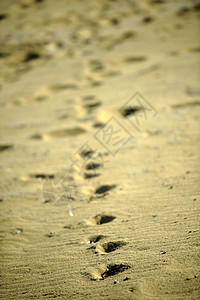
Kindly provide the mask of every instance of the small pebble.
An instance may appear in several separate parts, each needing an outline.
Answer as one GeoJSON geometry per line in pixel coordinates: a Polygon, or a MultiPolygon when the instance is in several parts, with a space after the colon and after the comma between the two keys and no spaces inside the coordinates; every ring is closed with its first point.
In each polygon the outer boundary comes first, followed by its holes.
{"type": "Polygon", "coordinates": [[[119,281],[115,280],[114,283],[115,284],[119,283],[119,281]]]}

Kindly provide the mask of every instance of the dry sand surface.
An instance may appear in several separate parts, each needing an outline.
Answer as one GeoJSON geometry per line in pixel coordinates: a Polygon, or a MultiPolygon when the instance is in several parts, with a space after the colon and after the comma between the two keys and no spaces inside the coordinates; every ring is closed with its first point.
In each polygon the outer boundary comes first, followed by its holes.
{"type": "Polygon", "coordinates": [[[1,99],[0,122],[1,129],[0,146],[0,198],[1,284],[0,299],[12,299],[140,299],[200,299],[199,236],[199,195],[200,93],[200,40],[199,35],[200,1],[164,0],[56,0],[0,0],[0,25],[0,87],[1,99]]]}

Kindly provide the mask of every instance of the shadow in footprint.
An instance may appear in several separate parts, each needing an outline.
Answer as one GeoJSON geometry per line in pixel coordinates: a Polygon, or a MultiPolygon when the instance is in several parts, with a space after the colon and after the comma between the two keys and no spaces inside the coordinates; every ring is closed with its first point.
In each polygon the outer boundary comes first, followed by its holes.
{"type": "Polygon", "coordinates": [[[91,158],[95,151],[91,149],[92,150],[88,149],[90,150],[84,149],[83,150],[79,152],[79,155],[83,158],[88,157],[86,158],[91,158]]]}
{"type": "Polygon", "coordinates": [[[88,101],[86,102],[96,100],[96,96],[94,95],[87,95],[82,97],[82,101],[88,101]]]}
{"type": "Polygon", "coordinates": [[[0,145],[0,152],[10,149],[14,148],[13,147],[13,145],[0,145]]]}
{"type": "Polygon", "coordinates": [[[93,110],[101,105],[101,102],[99,101],[95,101],[97,102],[90,103],[83,106],[89,111],[89,112],[93,110]]]}
{"type": "Polygon", "coordinates": [[[119,111],[121,112],[122,116],[127,117],[140,111],[144,110],[144,109],[143,107],[135,106],[131,106],[124,108],[119,111]]]}
{"type": "Polygon", "coordinates": [[[84,179],[89,179],[100,176],[100,174],[94,173],[95,174],[89,173],[84,173],[83,176],[84,179]]]}
{"type": "Polygon", "coordinates": [[[55,176],[52,174],[33,174],[29,175],[29,178],[34,178],[49,179],[53,179],[55,176]]]}
{"type": "Polygon", "coordinates": [[[116,185],[103,185],[99,187],[98,187],[95,192],[97,194],[102,194],[107,192],[112,189],[116,187],[116,185]]]}
{"type": "Polygon", "coordinates": [[[177,104],[171,105],[171,107],[175,109],[189,107],[195,106],[199,106],[200,105],[200,101],[196,100],[198,101],[186,102],[185,102],[177,104]]]}
{"type": "Polygon", "coordinates": [[[103,265],[100,267],[96,269],[95,269],[89,273],[82,273],[82,275],[86,276],[91,280],[103,280],[108,277],[113,276],[115,275],[123,272],[130,268],[131,267],[127,264],[111,264],[107,265],[103,265]]]}
{"type": "Polygon", "coordinates": [[[41,140],[42,139],[42,135],[40,133],[36,133],[32,135],[31,134],[30,139],[38,140],[41,140]]]}
{"type": "Polygon", "coordinates": [[[85,220],[76,224],[72,224],[66,225],[62,228],[69,229],[74,229],[83,227],[92,226],[101,225],[113,221],[116,217],[109,215],[99,214],[94,217],[95,218],[87,219],[85,220]]]}
{"type": "Polygon", "coordinates": [[[95,220],[97,225],[99,225],[103,224],[108,223],[114,220],[116,217],[109,215],[99,215],[101,214],[97,215],[94,217],[94,221],[95,220]]]}
{"type": "Polygon", "coordinates": [[[38,59],[40,58],[40,54],[38,52],[34,51],[30,51],[26,53],[24,60],[24,62],[27,62],[38,59]]]}
{"type": "Polygon", "coordinates": [[[96,169],[102,166],[101,165],[101,164],[96,163],[92,162],[91,162],[87,164],[86,163],[85,169],[87,170],[91,170],[96,169]]]}
{"type": "Polygon", "coordinates": [[[106,236],[100,235],[92,235],[94,236],[90,236],[89,238],[84,239],[82,243],[91,244],[97,243],[99,241],[106,236]]]}
{"type": "Polygon", "coordinates": [[[89,225],[100,225],[111,222],[112,221],[116,218],[115,216],[100,214],[96,215],[95,217],[91,219],[85,220],[85,223],[89,225]]]}
{"type": "Polygon", "coordinates": [[[130,268],[130,266],[126,264],[111,264],[109,265],[108,265],[106,270],[102,275],[102,277],[103,279],[107,277],[112,276],[125,271],[126,270],[130,268]]]}
{"type": "Polygon", "coordinates": [[[67,84],[63,83],[63,85],[61,82],[60,84],[56,84],[50,87],[50,88],[52,92],[56,92],[61,91],[67,89],[78,89],[78,86],[76,84],[72,83],[65,83],[67,84]]]}
{"type": "Polygon", "coordinates": [[[78,127],[74,127],[76,128],[66,129],[57,130],[44,134],[44,138],[49,139],[64,138],[68,136],[72,136],[81,134],[87,132],[83,129],[78,127]]]}
{"type": "Polygon", "coordinates": [[[102,253],[109,253],[114,251],[125,245],[127,243],[120,241],[116,241],[118,242],[108,242],[96,247],[96,250],[102,253]]]}
{"type": "Polygon", "coordinates": [[[125,58],[124,61],[126,63],[134,63],[143,62],[147,60],[148,59],[144,56],[129,56],[125,58]]]}
{"type": "Polygon", "coordinates": [[[7,18],[9,16],[7,14],[1,13],[0,16],[0,21],[1,21],[7,18]]]}
{"type": "Polygon", "coordinates": [[[93,125],[94,128],[100,128],[104,127],[105,124],[101,122],[95,122],[93,125]]]}

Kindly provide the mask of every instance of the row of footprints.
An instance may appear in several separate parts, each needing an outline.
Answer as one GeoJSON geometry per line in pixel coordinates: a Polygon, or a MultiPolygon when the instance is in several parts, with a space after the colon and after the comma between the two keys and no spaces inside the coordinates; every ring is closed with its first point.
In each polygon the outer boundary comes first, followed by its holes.
{"type": "MultiPolygon", "coordinates": [[[[109,254],[117,250],[126,245],[125,241],[114,241],[102,242],[107,236],[99,234],[97,235],[93,235],[86,238],[80,244],[86,244],[90,246],[85,249],[90,252],[94,255],[102,255],[109,254]]],[[[103,264],[99,267],[91,270],[87,272],[80,273],[85,276],[91,280],[102,280],[110,276],[113,276],[123,272],[131,267],[129,264],[123,263],[112,263],[108,264],[103,264]]],[[[116,217],[111,215],[99,214],[94,217],[90,219],[87,219],[75,225],[68,225],[63,227],[66,229],[74,229],[82,227],[93,226],[101,226],[109,223],[116,219],[116,217]]],[[[130,278],[126,277],[122,280],[127,280],[130,278]]],[[[115,279],[114,283],[118,282],[115,279]]]]}
{"type": "MultiPolygon", "coordinates": [[[[113,252],[122,247],[126,245],[126,243],[122,241],[118,241],[100,242],[106,237],[102,235],[94,235],[82,241],[85,243],[90,244],[90,247],[87,248],[87,251],[91,251],[95,254],[107,254],[113,252]]],[[[117,264],[114,263],[110,264],[104,264],[99,267],[94,269],[89,272],[86,272],[82,274],[86,276],[91,280],[102,280],[110,276],[116,275],[130,268],[131,267],[127,264],[117,264]]],[[[128,280],[130,278],[126,277],[125,276],[124,280],[128,280]]],[[[115,280],[114,283],[115,283],[119,281],[115,280]]],[[[105,216],[102,217],[106,218],[105,216]]]]}
{"type": "MultiPolygon", "coordinates": [[[[90,185],[85,184],[82,191],[84,194],[88,194],[88,202],[90,202],[94,199],[104,197],[108,194],[110,190],[114,189],[117,185],[100,185],[95,188],[92,183],[92,178],[94,178],[101,175],[99,171],[102,167],[102,164],[93,157],[96,157],[94,151],[88,149],[80,152],[78,155],[83,158],[86,158],[86,162],[83,166],[81,173],[79,168],[75,166],[75,170],[77,173],[77,177],[82,177],[83,180],[86,181],[90,180],[90,185]]],[[[82,244],[86,244],[90,246],[85,249],[90,252],[94,255],[98,255],[109,254],[113,252],[126,245],[125,241],[107,241],[103,242],[106,236],[99,234],[90,236],[82,241],[82,244]]],[[[131,267],[127,264],[119,264],[115,263],[113,264],[105,264],[88,272],[83,273],[81,274],[85,276],[91,280],[102,280],[107,277],[115,275],[124,271],[131,267]]],[[[94,217],[90,219],[87,219],[75,225],[71,225],[65,226],[65,228],[72,229],[79,227],[86,226],[100,226],[111,222],[117,218],[111,215],[99,214],[94,217]]],[[[127,276],[124,280],[128,280],[127,276]]],[[[116,283],[117,281],[113,282],[116,283]]]]}

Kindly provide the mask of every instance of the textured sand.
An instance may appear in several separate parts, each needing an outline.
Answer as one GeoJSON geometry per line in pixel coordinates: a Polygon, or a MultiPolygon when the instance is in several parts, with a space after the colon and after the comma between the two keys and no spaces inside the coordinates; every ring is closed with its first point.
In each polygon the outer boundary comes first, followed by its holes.
{"type": "Polygon", "coordinates": [[[199,140],[200,74],[199,70],[200,56],[199,22],[200,10],[200,1],[139,1],[45,0],[41,1],[31,0],[10,1],[2,0],[0,4],[0,75],[1,100],[0,121],[0,164],[1,272],[0,299],[125,299],[200,299],[199,280],[200,276],[199,259],[199,140]]]}

